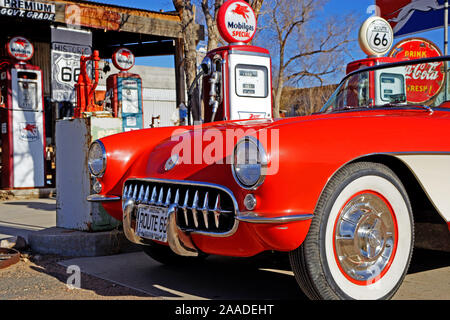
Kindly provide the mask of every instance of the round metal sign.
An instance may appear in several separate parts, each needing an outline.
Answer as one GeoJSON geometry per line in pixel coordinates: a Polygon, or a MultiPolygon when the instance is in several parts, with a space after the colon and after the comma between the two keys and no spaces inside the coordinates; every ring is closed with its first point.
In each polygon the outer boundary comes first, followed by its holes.
{"type": "MultiPolygon", "coordinates": [[[[444,62],[435,62],[431,63],[415,64],[405,67],[407,98],[409,103],[424,103],[434,98],[440,91],[444,83],[445,76],[444,67],[444,62]]],[[[437,57],[442,55],[440,50],[435,44],[428,40],[420,38],[411,38],[400,41],[395,46],[388,55],[394,57],[400,60],[411,60],[415,59],[437,57]]]]}
{"type": "Polygon", "coordinates": [[[231,0],[223,4],[219,10],[217,16],[217,25],[220,34],[225,41],[229,43],[247,43],[251,41],[255,34],[257,25],[256,16],[251,6],[247,2],[240,0],[231,0]]]}
{"type": "Polygon", "coordinates": [[[374,16],[366,20],[361,27],[359,31],[359,43],[361,48],[367,55],[372,56],[382,56],[389,52],[389,51],[392,46],[394,37],[392,28],[388,22],[384,19],[380,17],[374,16]]]}
{"type": "Polygon", "coordinates": [[[113,54],[112,59],[114,66],[118,69],[122,71],[126,71],[131,69],[134,66],[135,62],[135,57],[133,53],[128,49],[126,48],[120,48],[113,54]]]}
{"type": "Polygon", "coordinates": [[[23,37],[14,37],[6,44],[8,54],[13,58],[20,61],[27,61],[31,59],[33,57],[34,53],[34,48],[30,41],[27,39],[23,37]]]}

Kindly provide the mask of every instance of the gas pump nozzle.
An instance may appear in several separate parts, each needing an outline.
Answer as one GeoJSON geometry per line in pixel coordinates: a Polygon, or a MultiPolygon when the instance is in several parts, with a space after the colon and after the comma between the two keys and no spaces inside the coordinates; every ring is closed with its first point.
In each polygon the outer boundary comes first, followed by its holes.
{"type": "Polygon", "coordinates": [[[213,72],[210,79],[209,78],[210,87],[210,91],[209,93],[210,97],[209,104],[212,108],[212,113],[211,122],[213,122],[215,118],[216,113],[218,109],[219,103],[216,98],[217,98],[217,90],[216,85],[218,84],[219,80],[219,75],[217,71],[216,71],[214,72],[213,72]]]}

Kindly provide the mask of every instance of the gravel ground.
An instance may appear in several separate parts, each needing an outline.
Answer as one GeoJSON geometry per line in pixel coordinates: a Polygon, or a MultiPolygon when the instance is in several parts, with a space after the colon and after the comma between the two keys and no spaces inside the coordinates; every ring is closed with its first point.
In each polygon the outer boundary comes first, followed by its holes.
{"type": "Polygon", "coordinates": [[[0,300],[152,300],[159,299],[149,295],[82,273],[81,289],[70,289],[66,283],[71,274],[67,273],[65,268],[56,263],[62,259],[57,256],[48,256],[21,254],[21,262],[4,269],[0,269],[0,300]]]}

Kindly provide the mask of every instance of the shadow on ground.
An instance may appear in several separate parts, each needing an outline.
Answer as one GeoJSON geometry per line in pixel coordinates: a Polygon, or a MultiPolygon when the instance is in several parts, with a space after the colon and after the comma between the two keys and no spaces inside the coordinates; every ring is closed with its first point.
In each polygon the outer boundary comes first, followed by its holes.
{"type": "Polygon", "coordinates": [[[68,264],[76,264],[79,260],[82,274],[81,288],[91,290],[99,295],[111,297],[116,296],[157,297],[167,299],[216,299],[229,300],[233,299],[260,300],[268,299],[297,300],[307,300],[299,288],[291,272],[287,255],[266,253],[250,258],[235,258],[211,256],[199,263],[180,266],[169,266],[158,263],[141,252],[129,255],[88,258],[77,258],[63,261],[68,263],[65,267],[58,265],[56,260],[41,263],[37,262],[38,266],[32,268],[36,271],[53,276],[65,285],[69,276],[66,272],[68,264]],[[93,273],[84,269],[95,259],[97,265],[103,261],[100,270],[104,267],[104,272],[93,273]],[[111,286],[114,282],[121,290],[111,291],[111,286]],[[96,282],[92,279],[100,280],[99,277],[109,281],[96,282]],[[135,257],[135,261],[126,261],[131,257],[135,257]],[[113,264],[107,264],[111,259],[115,260],[113,264]],[[98,284],[102,282],[110,284],[108,286],[98,284]]]}
{"type": "MultiPolygon", "coordinates": [[[[168,299],[175,299],[266,300],[306,300],[306,297],[298,286],[291,271],[287,254],[273,253],[264,253],[251,258],[235,258],[212,256],[200,263],[180,266],[171,266],[163,265],[146,256],[142,252],[129,255],[121,255],[90,258],[78,258],[70,260],[64,259],[70,263],[80,261],[82,276],[81,285],[83,289],[90,290],[101,296],[108,297],[156,297],[168,299]],[[89,271],[90,276],[82,269],[93,265],[93,260],[98,266],[100,262],[100,272],[97,265],[97,274],[89,271]],[[133,257],[133,261],[126,260],[133,257]],[[114,260],[114,264],[107,263],[114,260]]],[[[409,270],[409,274],[447,267],[449,263],[450,253],[421,249],[415,249],[409,270]]],[[[52,276],[65,285],[69,276],[66,267],[57,264],[58,259],[38,262],[34,270],[52,276]]]]}
{"type": "Polygon", "coordinates": [[[440,268],[447,267],[450,265],[450,253],[448,252],[439,251],[423,249],[415,248],[412,257],[411,263],[407,274],[412,274],[440,268]]]}
{"type": "Polygon", "coordinates": [[[27,207],[31,209],[41,210],[48,211],[56,211],[56,203],[40,202],[42,201],[36,200],[34,201],[29,201],[31,202],[25,201],[7,201],[1,202],[6,205],[19,206],[23,206],[27,207]]]}

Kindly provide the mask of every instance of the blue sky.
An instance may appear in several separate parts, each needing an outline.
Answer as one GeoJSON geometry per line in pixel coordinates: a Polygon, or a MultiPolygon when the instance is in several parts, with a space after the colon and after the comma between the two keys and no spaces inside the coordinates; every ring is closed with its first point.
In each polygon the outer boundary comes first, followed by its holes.
{"type": "MultiPolygon", "coordinates": [[[[367,12],[369,7],[375,3],[375,0],[330,0],[324,7],[323,12],[319,13],[325,15],[331,14],[336,15],[344,14],[352,12],[358,16],[361,24],[367,18],[373,14],[371,12],[367,12]]],[[[172,0],[136,0],[132,1],[128,0],[94,0],[97,2],[119,5],[156,11],[162,10],[167,11],[171,11],[175,10],[173,5],[172,0]]],[[[153,57],[137,58],[136,64],[166,67],[174,67],[173,56],[162,56],[160,57],[153,57]]],[[[433,41],[443,52],[443,45],[444,31],[442,27],[441,29],[416,34],[415,36],[423,37],[433,41]]],[[[351,53],[354,59],[361,59],[365,57],[365,54],[358,48],[351,53]]],[[[355,30],[354,39],[357,39],[358,35],[358,30],[355,30]]],[[[395,38],[395,42],[396,42],[406,37],[395,38]]],[[[350,57],[348,63],[351,59],[350,57]]]]}

